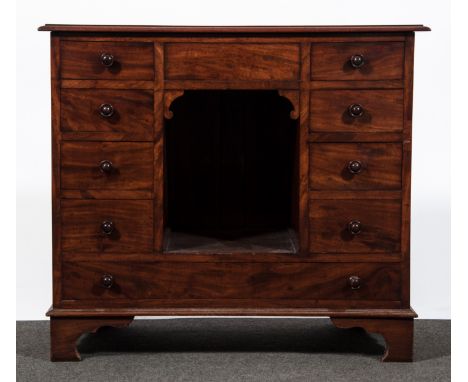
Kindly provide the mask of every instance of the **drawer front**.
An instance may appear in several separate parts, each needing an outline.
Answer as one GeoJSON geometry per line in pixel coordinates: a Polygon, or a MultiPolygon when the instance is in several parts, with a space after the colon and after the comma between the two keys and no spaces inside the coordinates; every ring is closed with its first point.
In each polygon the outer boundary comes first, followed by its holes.
{"type": "Polygon", "coordinates": [[[400,251],[401,204],[400,200],[370,200],[366,199],[344,200],[315,200],[310,200],[309,209],[310,220],[309,229],[309,252],[314,253],[395,253],[400,251]]]}
{"type": "Polygon", "coordinates": [[[61,235],[63,252],[88,253],[94,252],[117,253],[151,252],[153,241],[153,203],[149,200],[61,200],[61,235]]]}
{"type": "Polygon", "coordinates": [[[174,43],[165,45],[165,78],[171,80],[299,80],[299,44],[228,44],[198,43],[194,44],[174,43]]]}
{"type": "Polygon", "coordinates": [[[310,113],[311,123],[310,127],[311,131],[328,132],[397,132],[402,131],[403,125],[403,113],[404,109],[403,100],[403,91],[399,89],[397,90],[326,90],[312,91],[310,99],[310,113]]]}
{"type": "Polygon", "coordinates": [[[61,132],[94,133],[109,133],[122,132],[136,138],[151,140],[153,133],[153,91],[138,90],[64,89],[61,92],[61,132]]]}
{"type": "Polygon", "coordinates": [[[400,281],[399,264],[363,263],[319,263],[205,263],[165,262],[93,262],[64,262],[63,267],[63,299],[77,300],[176,299],[284,299],[381,300],[399,300],[400,290],[400,281]],[[358,277],[358,285],[350,285],[352,276],[358,277]]]}
{"type": "Polygon", "coordinates": [[[61,79],[107,79],[130,80],[154,80],[154,59],[153,44],[134,42],[130,43],[124,42],[88,42],[62,41],[60,54],[61,64],[61,79]]]}
{"type": "Polygon", "coordinates": [[[91,142],[63,142],[61,148],[61,188],[65,190],[132,190],[151,191],[153,187],[153,143],[91,142]]]}
{"type": "Polygon", "coordinates": [[[402,147],[400,143],[318,143],[310,145],[309,182],[311,190],[397,190],[401,188],[402,147]]]}
{"type": "Polygon", "coordinates": [[[383,42],[381,43],[324,43],[312,44],[311,49],[311,76],[312,80],[397,80],[403,78],[404,51],[404,43],[400,42],[383,42]],[[352,63],[352,57],[354,57],[354,67],[352,63]]]}

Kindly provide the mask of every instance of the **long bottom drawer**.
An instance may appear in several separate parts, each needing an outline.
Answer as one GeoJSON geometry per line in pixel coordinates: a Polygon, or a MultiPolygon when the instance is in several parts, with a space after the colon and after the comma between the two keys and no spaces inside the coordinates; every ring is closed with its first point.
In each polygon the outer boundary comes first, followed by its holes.
{"type": "Polygon", "coordinates": [[[152,262],[126,262],[64,262],[62,270],[62,296],[64,300],[102,300],[166,299],[337,299],[394,301],[400,300],[400,265],[396,263],[216,263],[152,262]]]}

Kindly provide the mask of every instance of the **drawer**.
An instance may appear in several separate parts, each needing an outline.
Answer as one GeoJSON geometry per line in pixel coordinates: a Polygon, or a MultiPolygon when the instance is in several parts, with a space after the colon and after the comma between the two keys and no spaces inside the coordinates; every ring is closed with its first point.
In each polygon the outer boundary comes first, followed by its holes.
{"type": "Polygon", "coordinates": [[[191,44],[181,43],[170,43],[165,45],[165,78],[169,80],[299,80],[299,44],[237,44],[195,43],[191,44]]]}
{"type": "Polygon", "coordinates": [[[379,42],[377,43],[322,43],[312,44],[311,49],[311,76],[312,80],[397,80],[403,78],[404,51],[404,43],[400,42],[379,42]]]}
{"type": "Polygon", "coordinates": [[[381,300],[396,301],[400,299],[400,273],[398,264],[364,263],[230,263],[139,262],[89,261],[91,262],[64,262],[62,284],[63,298],[71,300],[126,300],[145,299],[280,299],[381,300]]]}
{"type": "Polygon", "coordinates": [[[132,42],[92,42],[62,41],[60,53],[61,67],[61,79],[107,79],[130,80],[154,80],[154,52],[152,43],[132,42]]]}
{"type": "Polygon", "coordinates": [[[316,143],[309,146],[310,158],[309,164],[310,188],[314,190],[397,190],[401,188],[402,145],[398,143],[316,143]]]}
{"type": "Polygon", "coordinates": [[[152,252],[153,243],[153,204],[151,200],[61,200],[61,244],[63,252],[88,253],[92,252],[119,253],[152,252]]]}
{"type": "Polygon", "coordinates": [[[154,119],[153,112],[153,92],[144,90],[66,89],[61,90],[61,132],[94,133],[112,133],[119,132],[126,133],[133,138],[152,140],[154,119]]]}
{"type": "Polygon", "coordinates": [[[311,131],[328,132],[402,132],[403,124],[403,113],[404,109],[403,100],[403,91],[399,89],[397,90],[320,90],[311,92],[310,103],[311,131]]]}
{"type": "Polygon", "coordinates": [[[312,199],[309,205],[309,214],[310,218],[309,229],[309,252],[314,253],[395,253],[400,251],[401,205],[400,200],[372,200],[366,199],[344,200],[324,200],[312,199]]]}
{"type": "Polygon", "coordinates": [[[91,142],[63,142],[61,148],[61,188],[65,190],[124,190],[153,191],[153,143],[91,142]]]}

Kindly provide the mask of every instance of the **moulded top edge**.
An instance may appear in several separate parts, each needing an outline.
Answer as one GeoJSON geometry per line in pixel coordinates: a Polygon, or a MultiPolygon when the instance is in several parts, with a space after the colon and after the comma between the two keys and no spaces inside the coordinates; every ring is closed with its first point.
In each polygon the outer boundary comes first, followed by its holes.
{"type": "Polygon", "coordinates": [[[304,34],[327,33],[378,33],[430,31],[430,28],[421,24],[415,25],[337,25],[333,26],[329,25],[313,26],[172,26],[128,25],[89,25],[55,24],[46,24],[38,28],[39,31],[64,32],[99,33],[147,33],[170,34],[274,34],[304,34]]]}

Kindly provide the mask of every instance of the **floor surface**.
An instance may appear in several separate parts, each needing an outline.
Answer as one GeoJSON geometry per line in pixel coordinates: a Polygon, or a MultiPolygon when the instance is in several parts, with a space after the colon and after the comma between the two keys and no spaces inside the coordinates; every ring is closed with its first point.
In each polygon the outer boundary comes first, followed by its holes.
{"type": "Polygon", "coordinates": [[[17,381],[175,381],[269,381],[360,381],[450,381],[450,320],[415,320],[414,363],[381,363],[379,360],[384,350],[382,337],[375,335],[369,335],[360,329],[336,329],[328,319],[278,318],[186,318],[182,319],[137,320],[125,329],[105,328],[97,333],[83,336],[79,345],[83,360],[79,362],[53,363],[49,361],[49,321],[17,321],[17,381]]]}

